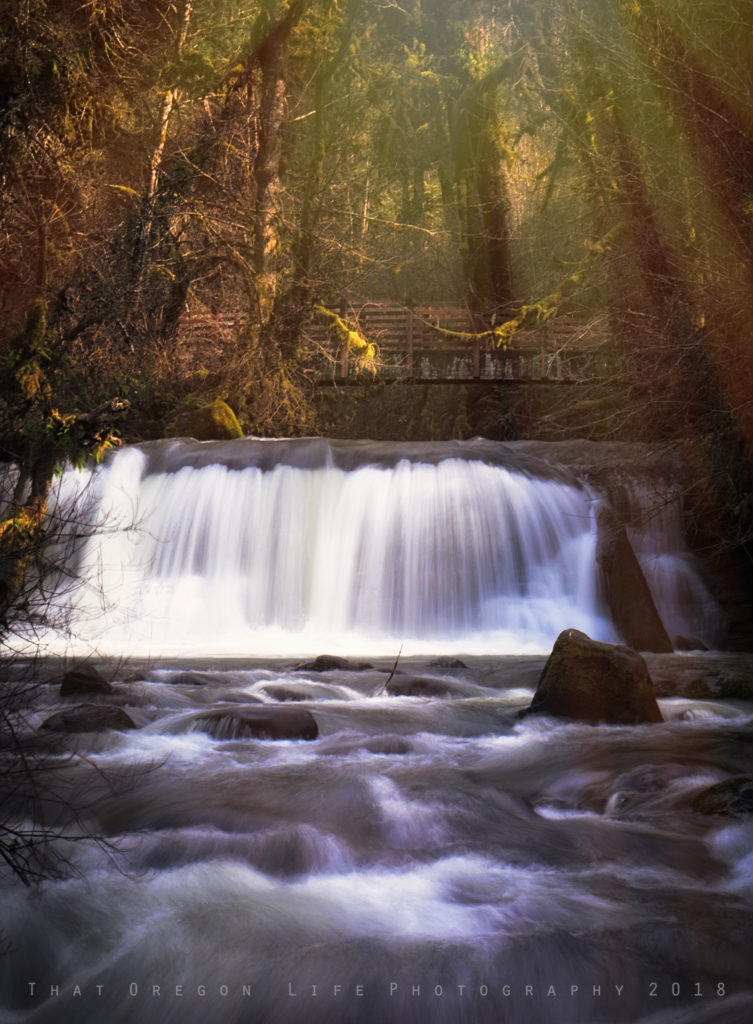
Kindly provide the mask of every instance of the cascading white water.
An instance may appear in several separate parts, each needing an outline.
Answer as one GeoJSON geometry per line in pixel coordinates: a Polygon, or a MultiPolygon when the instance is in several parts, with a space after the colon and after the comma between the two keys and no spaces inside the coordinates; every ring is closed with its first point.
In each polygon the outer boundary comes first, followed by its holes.
{"type": "Polygon", "coordinates": [[[123,450],[92,475],[66,474],[59,501],[78,503],[97,528],[79,552],[78,574],[88,583],[66,597],[75,633],[110,649],[156,653],[197,650],[227,654],[305,653],[324,650],[389,653],[405,643],[406,651],[535,652],[548,650],[559,631],[572,626],[602,640],[618,640],[600,597],[595,558],[595,497],[573,483],[540,475],[511,459],[509,450],[483,443],[391,447],[305,440],[225,443],[167,442],[123,450]]]}
{"type": "Polygon", "coordinates": [[[695,561],[687,549],[683,535],[681,497],[677,491],[663,496],[658,501],[656,496],[634,485],[630,491],[628,502],[632,524],[627,526],[627,533],[647,581],[667,632],[681,646],[686,646],[689,637],[701,642],[712,649],[724,634],[724,615],[699,575],[695,561]]]}

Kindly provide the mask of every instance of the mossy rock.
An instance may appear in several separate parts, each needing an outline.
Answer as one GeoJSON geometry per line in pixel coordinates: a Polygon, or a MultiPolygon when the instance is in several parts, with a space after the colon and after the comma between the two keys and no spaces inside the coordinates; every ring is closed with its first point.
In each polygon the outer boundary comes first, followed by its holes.
{"type": "Polygon", "coordinates": [[[198,440],[225,440],[243,437],[243,431],[234,412],[226,402],[218,398],[212,402],[197,408],[184,411],[177,416],[170,426],[169,434],[174,437],[192,437],[198,440]]]}
{"type": "Polygon", "coordinates": [[[726,699],[753,700],[753,679],[745,677],[732,677],[727,679],[723,682],[719,692],[719,696],[726,699]]]}

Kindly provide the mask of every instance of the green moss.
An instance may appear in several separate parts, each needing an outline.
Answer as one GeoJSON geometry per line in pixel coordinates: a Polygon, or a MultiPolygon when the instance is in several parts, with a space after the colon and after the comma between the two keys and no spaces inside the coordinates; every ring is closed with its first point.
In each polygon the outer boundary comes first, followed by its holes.
{"type": "Polygon", "coordinates": [[[332,311],[320,305],[315,305],[314,311],[333,331],[339,342],[357,357],[357,369],[362,370],[368,370],[375,373],[377,352],[376,346],[357,331],[352,330],[342,318],[332,311]]]}
{"type": "Polygon", "coordinates": [[[34,356],[38,356],[44,353],[47,330],[47,307],[45,301],[41,298],[34,301],[29,311],[23,340],[27,352],[34,356]]]}
{"type": "Polygon", "coordinates": [[[719,692],[719,696],[728,699],[753,700],[753,679],[742,677],[731,677],[723,682],[719,692]]]}
{"type": "Polygon", "coordinates": [[[174,437],[189,436],[201,440],[222,440],[243,437],[243,431],[235,413],[227,403],[217,397],[213,402],[194,409],[188,409],[178,415],[169,427],[169,434],[174,437]]]}

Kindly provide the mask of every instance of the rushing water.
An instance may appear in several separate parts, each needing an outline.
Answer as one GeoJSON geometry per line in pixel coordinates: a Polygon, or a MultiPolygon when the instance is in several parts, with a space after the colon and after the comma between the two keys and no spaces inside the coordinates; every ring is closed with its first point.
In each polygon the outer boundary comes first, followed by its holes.
{"type": "MultiPolygon", "coordinates": [[[[277,1022],[454,1024],[458,1022],[735,1022],[753,1010],[750,950],[753,937],[753,828],[747,818],[702,814],[692,806],[697,793],[714,782],[753,770],[750,704],[677,698],[660,701],[666,724],[614,729],[516,717],[530,698],[543,658],[469,659],[469,668],[401,662],[402,669],[441,681],[447,695],[430,699],[383,695],[390,664],[358,672],[297,670],[290,664],[143,668],[115,686],[138,728],[127,733],[88,733],[65,743],[77,755],[61,769],[56,787],[83,806],[86,825],[115,844],[115,854],[90,843],[64,845],[83,877],[47,883],[32,900],[16,886],[3,894],[3,931],[12,951],[0,960],[2,1021],[273,1024],[277,1022]],[[209,708],[232,712],[247,706],[282,704],[311,711],[320,731],[315,741],[219,740],[197,729],[197,718],[209,708]]],[[[60,701],[53,686],[41,688],[32,728],[60,701]]]]}
{"type": "MultiPolygon", "coordinates": [[[[478,653],[545,652],[562,629],[574,627],[606,642],[619,639],[605,607],[595,559],[597,494],[512,446],[482,442],[388,446],[351,442],[246,440],[228,443],[165,442],[124,450],[93,475],[70,473],[64,477],[60,503],[98,528],[79,550],[78,574],[89,586],[77,587],[65,602],[69,629],[110,652],[253,654],[304,653],[323,649],[363,653],[472,651],[478,653]]],[[[671,634],[697,637],[709,646],[715,631],[713,604],[684,548],[679,518],[664,507],[632,530],[632,540],[671,634]]]]}
{"type": "MultiPolygon", "coordinates": [[[[753,831],[745,798],[728,813],[705,813],[698,795],[713,784],[753,773],[750,702],[687,696],[701,683],[753,672],[750,658],[730,668],[719,654],[655,656],[649,665],[662,684],[664,724],[608,728],[519,716],[530,700],[545,657],[560,628],[578,627],[601,639],[615,640],[594,562],[596,495],[563,472],[503,445],[396,446],[244,441],[223,446],[173,442],[125,450],[93,475],[65,475],[56,512],[77,508],[76,569],[91,585],[57,593],[55,608],[81,638],[124,660],[104,662],[112,695],[60,697],[57,662],[42,662],[16,740],[34,756],[46,756],[41,801],[24,805],[39,825],[66,831],[55,847],[72,871],[29,893],[9,879],[0,892],[0,1022],[11,1024],[516,1024],[738,1024],[753,1012],[753,831]],[[86,701],[123,707],[136,728],[53,736],[41,727],[50,714],[86,701]],[[243,736],[237,716],[258,708],[310,712],[319,734],[313,739],[273,740],[243,736]],[[356,652],[374,664],[321,671],[290,653],[356,652]],[[387,691],[399,645],[405,650],[387,691]]],[[[715,611],[667,509],[630,534],[668,628],[689,635],[714,635],[715,611]]],[[[5,792],[19,816],[18,794],[5,792]]]]}

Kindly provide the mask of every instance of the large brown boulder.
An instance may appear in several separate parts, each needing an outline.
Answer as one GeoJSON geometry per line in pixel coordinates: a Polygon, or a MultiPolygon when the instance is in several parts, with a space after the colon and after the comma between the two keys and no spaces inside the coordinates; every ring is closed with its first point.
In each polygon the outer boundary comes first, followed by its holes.
{"type": "Polygon", "coordinates": [[[627,644],[635,649],[657,653],[673,653],[673,647],[657,609],[647,582],[623,525],[613,510],[608,505],[602,505],[597,516],[598,534],[596,560],[602,575],[606,601],[616,628],[627,644]]]}
{"type": "Polygon", "coordinates": [[[646,663],[637,652],[623,645],[613,645],[592,640],[582,632],[572,629],[560,633],[540,677],[528,714],[540,713],[595,724],[600,723],[626,725],[663,721],[646,663]]]}

